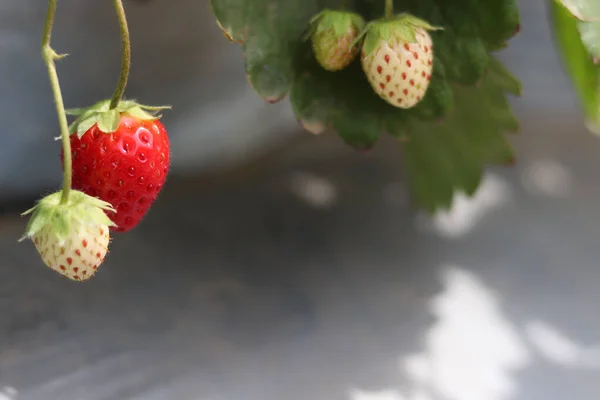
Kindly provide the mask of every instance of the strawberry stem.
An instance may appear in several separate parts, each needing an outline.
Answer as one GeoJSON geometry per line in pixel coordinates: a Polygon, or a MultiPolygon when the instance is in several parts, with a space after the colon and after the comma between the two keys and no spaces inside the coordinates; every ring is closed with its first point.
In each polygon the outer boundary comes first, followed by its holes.
{"type": "Polygon", "coordinates": [[[58,55],[51,47],[50,43],[56,9],[57,0],[49,0],[47,13],[42,41],[42,56],[47,68],[50,82],[55,102],[59,123],[63,149],[63,163],[64,167],[63,178],[63,189],[61,197],[61,203],[65,204],[68,202],[71,189],[72,171],[71,149],[66,112],[65,111],[63,99],[56,68],[55,61],[65,57],[65,55],[58,55]]]}
{"type": "Polygon", "coordinates": [[[385,0],[385,15],[384,13],[385,18],[391,18],[393,15],[393,11],[394,7],[393,0],[385,0]]]}
{"type": "Polygon", "coordinates": [[[131,53],[130,38],[126,15],[122,0],[113,0],[114,7],[116,12],[119,24],[121,38],[122,52],[121,69],[118,83],[111,100],[110,107],[111,110],[117,107],[123,96],[126,88],[129,75],[131,60],[131,53]]]}

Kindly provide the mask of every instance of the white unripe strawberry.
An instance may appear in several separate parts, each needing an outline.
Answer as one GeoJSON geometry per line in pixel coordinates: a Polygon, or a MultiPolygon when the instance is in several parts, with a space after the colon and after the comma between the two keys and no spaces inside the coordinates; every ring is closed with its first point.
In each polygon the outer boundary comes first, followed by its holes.
{"type": "Polygon", "coordinates": [[[91,278],[95,273],[107,254],[109,242],[109,227],[114,225],[104,211],[114,211],[111,206],[107,203],[78,191],[72,190],[66,203],[62,203],[62,190],[45,197],[33,208],[24,214],[33,213],[25,233],[22,239],[28,238],[32,240],[46,265],[60,274],[72,280],[81,281],[91,278]]]}
{"type": "Polygon", "coordinates": [[[393,106],[405,109],[412,108],[422,100],[425,95],[430,83],[434,60],[433,49],[433,42],[427,30],[438,29],[431,26],[424,21],[410,15],[405,14],[389,19],[384,19],[368,24],[364,33],[365,37],[361,55],[361,62],[366,76],[374,91],[382,98],[393,106]]]}

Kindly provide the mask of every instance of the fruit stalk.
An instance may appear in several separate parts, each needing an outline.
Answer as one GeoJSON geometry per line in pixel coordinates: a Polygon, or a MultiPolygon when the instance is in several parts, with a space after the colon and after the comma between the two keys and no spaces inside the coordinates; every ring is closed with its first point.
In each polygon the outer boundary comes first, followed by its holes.
{"type": "Polygon", "coordinates": [[[393,16],[393,12],[394,6],[393,0],[385,0],[385,18],[390,18],[393,16]]]}
{"type": "Polygon", "coordinates": [[[50,44],[56,9],[57,0],[49,0],[48,7],[42,41],[42,56],[47,68],[55,102],[59,123],[64,156],[63,161],[63,187],[61,199],[61,204],[67,204],[71,189],[72,171],[71,148],[69,136],[68,125],[63,99],[58,76],[56,68],[55,61],[65,57],[67,55],[58,55],[52,48],[50,44]]]}
{"type": "Polygon", "coordinates": [[[117,107],[123,96],[126,88],[129,75],[131,60],[131,54],[130,37],[126,15],[122,0],[113,0],[114,7],[117,15],[120,30],[122,50],[121,70],[118,83],[110,103],[110,110],[114,109],[117,107]]]}

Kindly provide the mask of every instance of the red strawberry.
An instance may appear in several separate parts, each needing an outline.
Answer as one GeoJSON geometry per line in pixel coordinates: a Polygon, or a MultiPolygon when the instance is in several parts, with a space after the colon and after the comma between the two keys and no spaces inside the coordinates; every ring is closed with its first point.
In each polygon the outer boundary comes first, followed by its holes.
{"type": "Polygon", "coordinates": [[[33,208],[23,214],[33,213],[24,236],[21,240],[29,238],[33,241],[45,264],[52,269],[72,280],[82,281],[91,278],[95,273],[107,254],[109,242],[109,226],[114,225],[103,211],[113,211],[109,204],[79,191],[71,190],[67,203],[62,203],[62,190],[45,197],[33,208]]]}
{"type": "Polygon", "coordinates": [[[437,29],[411,15],[404,14],[390,19],[372,22],[367,26],[361,59],[364,71],[374,91],[382,98],[395,107],[407,109],[413,107],[422,100],[429,86],[433,65],[433,42],[427,30],[437,29]]]}
{"type": "Polygon", "coordinates": [[[114,111],[103,111],[109,108],[106,101],[93,106],[96,117],[91,117],[83,111],[82,116],[72,127],[80,133],[71,136],[72,156],[73,160],[72,177],[73,188],[110,203],[117,211],[107,213],[116,226],[111,229],[120,232],[126,232],[137,226],[142,220],[156,199],[164,184],[169,171],[170,161],[170,147],[167,132],[161,122],[154,116],[143,111],[142,108],[155,109],[138,105],[132,102],[123,102],[114,111]],[[115,120],[109,121],[110,117],[115,120]]]}

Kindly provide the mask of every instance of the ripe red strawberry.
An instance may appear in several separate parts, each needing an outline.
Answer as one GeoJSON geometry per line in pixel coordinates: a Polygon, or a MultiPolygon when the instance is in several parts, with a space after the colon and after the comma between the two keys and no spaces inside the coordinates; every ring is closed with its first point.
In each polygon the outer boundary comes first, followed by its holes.
{"type": "Polygon", "coordinates": [[[23,214],[33,213],[24,236],[21,240],[28,238],[32,240],[46,265],[67,278],[79,281],[87,280],[94,275],[107,254],[109,242],[109,226],[114,225],[103,211],[113,211],[109,204],[79,191],[72,190],[69,195],[69,200],[66,204],[62,204],[62,190],[45,197],[33,208],[23,214]]]}
{"type": "Polygon", "coordinates": [[[337,71],[342,69],[349,65],[356,57],[361,47],[354,42],[364,26],[364,19],[359,15],[351,12],[331,10],[326,9],[319,13],[311,19],[309,29],[309,34],[311,38],[313,51],[318,62],[325,69],[331,71],[337,71]]]}
{"type": "Polygon", "coordinates": [[[395,107],[407,109],[413,107],[422,100],[429,86],[434,61],[432,40],[427,30],[436,29],[425,22],[407,14],[403,14],[392,19],[371,22],[366,29],[366,35],[361,56],[363,69],[374,91],[382,98],[395,107]]]}
{"type": "Polygon", "coordinates": [[[90,119],[83,111],[81,119],[72,127],[80,133],[71,135],[73,166],[72,184],[75,188],[109,203],[116,209],[116,213],[108,212],[109,216],[116,225],[112,229],[119,232],[126,232],[137,226],[142,220],[156,199],[164,184],[169,171],[170,161],[170,146],[167,132],[161,122],[153,115],[144,112],[141,108],[152,109],[129,102],[122,102],[112,114],[113,120],[108,123],[106,115],[108,106],[103,102],[95,106],[100,116],[90,119]]]}

